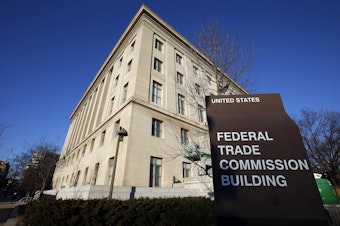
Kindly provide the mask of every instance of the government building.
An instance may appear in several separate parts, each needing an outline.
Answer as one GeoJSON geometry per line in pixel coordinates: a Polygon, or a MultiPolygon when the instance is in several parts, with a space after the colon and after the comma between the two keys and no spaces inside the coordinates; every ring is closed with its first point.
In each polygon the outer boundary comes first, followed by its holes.
{"type": "Polygon", "coordinates": [[[166,196],[163,194],[184,194],[186,189],[190,195],[190,189],[197,189],[202,192],[204,187],[212,188],[211,176],[207,175],[211,166],[209,134],[205,111],[205,96],[220,94],[247,94],[245,90],[224,73],[207,57],[149,8],[143,4],[138,11],[97,73],[70,116],[70,125],[53,178],[53,188],[59,198],[103,198],[109,196],[109,191],[113,189],[113,197],[121,197],[117,192],[143,196],[166,196]]]}

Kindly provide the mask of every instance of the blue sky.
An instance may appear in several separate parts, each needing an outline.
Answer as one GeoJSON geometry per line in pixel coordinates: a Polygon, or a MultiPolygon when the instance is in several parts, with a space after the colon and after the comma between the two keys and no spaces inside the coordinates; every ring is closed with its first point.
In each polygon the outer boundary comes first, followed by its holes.
{"type": "Polygon", "coordinates": [[[13,153],[19,153],[25,150],[28,144],[32,144],[45,137],[47,141],[55,143],[62,147],[69,125],[69,116],[122,33],[143,2],[158,14],[175,29],[191,42],[194,32],[209,19],[217,19],[225,25],[238,31],[245,42],[254,42],[256,53],[252,68],[253,73],[257,78],[256,87],[258,93],[280,93],[287,113],[292,116],[297,115],[302,108],[309,108],[316,111],[323,109],[340,111],[339,97],[340,71],[340,0],[256,0],[201,0],[177,1],[146,0],[142,1],[132,0],[121,1],[109,0],[61,0],[55,1],[37,0],[33,1],[21,0],[0,0],[0,122],[9,125],[2,140],[0,150],[0,159],[7,159],[13,157],[13,153]]]}

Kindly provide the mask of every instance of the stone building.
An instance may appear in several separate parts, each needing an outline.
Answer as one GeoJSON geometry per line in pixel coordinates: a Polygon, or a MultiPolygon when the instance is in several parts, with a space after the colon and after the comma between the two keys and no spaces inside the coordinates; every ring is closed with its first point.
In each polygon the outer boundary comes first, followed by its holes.
{"type": "Polygon", "coordinates": [[[204,108],[206,95],[222,94],[245,94],[245,90],[226,75],[220,71],[218,67],[199,51],[186,39],[146,6],[142,5],[97,73],[72,113],[70,117],[71,121],[59,161],[54,174],[54,189],[60,192],[66,189],[80,190],[86,187],[90,189],[95,188],[107,193],[114,174],[114,187],[128,187],[141,188],[158,187],[164,189],[179,187],[192,178],[197,178],[205,175],[205,167],[210,165],[209,154],[209,141],[208,128],[204,108]],[[118,141],[117,131],[122,127],[128,132],[122,141],[118,141]],[[118,149],[117,165],[114,165],[116,149],[118,149]]]}

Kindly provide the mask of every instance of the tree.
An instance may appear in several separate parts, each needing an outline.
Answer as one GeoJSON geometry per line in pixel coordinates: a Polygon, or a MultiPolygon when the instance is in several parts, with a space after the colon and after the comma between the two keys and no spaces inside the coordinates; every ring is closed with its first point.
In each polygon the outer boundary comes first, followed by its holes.
{"type": "MultiPolygon", "coordinates": [[[[195,33],[195,43],[199,50],[209,57],[222,71],[226,73],[236,82],[243,86],[246,90],[250,90],[254,89],[255,77],[250,75],[250,67],[252,64],[254,56],[254,49],[253,44],[248,45],[240,38],[239,34],[232,29],[227,28],[223,29],[219,22],[210,20],[206,25],[202,25],[199,31],[195,33]]],[[[222,91],[227,88],[230,84],[225,76],[219,76],[219,84],[223,84],[222,91]]]]}
{"type": "MultiPolygon", "coordinates": [[[[198,54],[194,55],[195,60],[186,72],[187,79],[184,79],[185,76],[178,72],[176,76],[176,90],[178,90],[178,105],[182,112],[186,111],[196,117],[201,125],[195,129],[195,132],[191,131],[189,141],[184,143],[181,136],[176,139],[180,145],[178,155],[186,158],[199,168],[202,173],[211,176],[210,143],[208,133],[208,127],[205,121],[205,96],[213,94],[246,94],[247,92],[244,88],[250,89],[253,85],[254,77],[250,77],[250,68],[254,55],[253,46],[248,47],[240,38],[238,34],[232,30],[226,29],[222,29],[218,21],[210,21],[205,25],[201,26],[200,30],[196,33],[194,42],[198,49],[210,59],[216,66],[212,65],[210,70],[204,67],[203,59],[198,54]]],[[[173,135],[177,136],[179,128],[175,128],[173,135]]],[[[181,61],[181,59],[176,59],[176,61],[181,61]]]]}
{"type": "Polygon", "coordinates": [[[301,116],[296,121],[297,125],[299,126],[303,141],[312,167],[314,171],[322,173],[327,172],[332,183],[337,186],[340,186],[340,116],[340,112],[323,110],[316,112],[308,109],[303,109],[301,112],[301,116]]]}
{"type": "Polygon", "coordinates": [[[52,189],[52,179],[57,160],[58,161],[60,155],[56,153],[60,148],[54,144],[45,142],[43,138],[39,143],[29,146],[26,152],[16,156],[13,161],[17,174],[22,173],[22,174],[19,184],[19,190],[23,192],[30,193],[34,192],[39,190],[41,195],[44,189],[52,189]]]}

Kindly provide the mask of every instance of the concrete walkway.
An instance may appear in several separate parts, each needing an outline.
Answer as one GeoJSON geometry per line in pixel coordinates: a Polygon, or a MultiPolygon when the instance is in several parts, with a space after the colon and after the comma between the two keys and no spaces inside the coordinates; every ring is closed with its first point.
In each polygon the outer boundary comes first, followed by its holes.
{"type": "Polygon", "coordinates": [[[15,204],[16,200],[14,201],[9,200],[11,199],[1,199],[0,202],[0,226],[14,226],[16,225],[17,207],[15,207],[15,204]]]}

